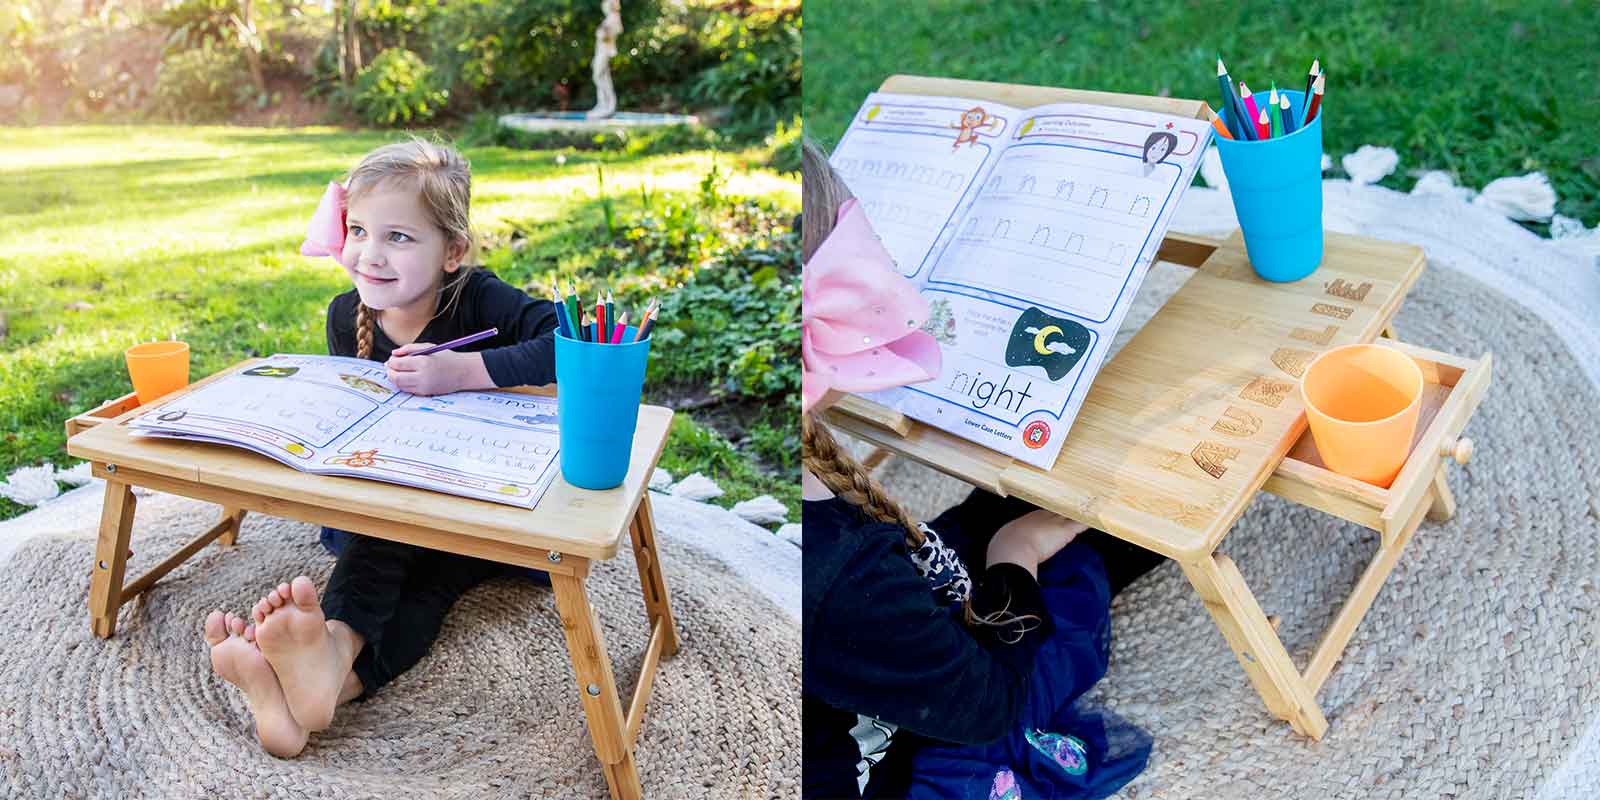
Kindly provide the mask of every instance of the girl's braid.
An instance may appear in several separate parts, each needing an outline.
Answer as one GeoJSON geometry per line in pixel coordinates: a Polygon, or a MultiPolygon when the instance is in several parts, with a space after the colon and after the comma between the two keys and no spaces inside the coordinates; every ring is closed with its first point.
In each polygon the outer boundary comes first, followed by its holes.
{"type": "Polygon", "coordinates": [[[374,315],[366,305],[358,301],[356,324],[357,350],[357,357],[364,359],[369,358],[372,350],[373,338],[374,315]]]}
{"type": "Polygon", "coordinates": [[[879,521],[897,524],[904,528],[908,543],[919,547],[925,540],[925,536],[908,513],[891,499],[865,468],[845,450],[841,448],[823,423],[814,420],[812,414],[803,414],[802,419],[803,464],[836,495],[863,510],[868,516],[879,521]]]}

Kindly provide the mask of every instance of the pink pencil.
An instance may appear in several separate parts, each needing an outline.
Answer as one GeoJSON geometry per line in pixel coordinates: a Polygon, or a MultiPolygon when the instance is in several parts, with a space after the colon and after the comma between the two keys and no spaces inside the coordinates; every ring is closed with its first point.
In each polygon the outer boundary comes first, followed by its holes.
{"type": "Polygon", "coordinates": [[[627,313],[623,312],[618,318],[611,340],[612,343],[622,343],[622,338],[626,325],[627,317],[627,313]]]}
{"type": "Polygon", "coordinates": [[[1257,120],[1259,114],[1259,110],[1251,92],[1243,81],[1240,81],[1240,97],[1246,108],[1251,122],[1257,120]]]}

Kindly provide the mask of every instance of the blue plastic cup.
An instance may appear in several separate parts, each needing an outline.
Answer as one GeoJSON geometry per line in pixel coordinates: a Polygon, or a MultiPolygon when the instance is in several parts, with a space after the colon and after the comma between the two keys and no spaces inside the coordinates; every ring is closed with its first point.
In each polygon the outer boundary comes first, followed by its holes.
{"type": "Polygon", "coordinates": [[[633,343],[636,328],[629,326],[624,331],[623,344],[603,344],[576,340],[556,332],[555,344],[561,474],[568,483],[583,489],[604,490],[620,486],[628,472],[651,339],[633,343]]]}
{"type": "MultiPolygon", "coordinates": [[[[1297,281],[1311,274],[1321,263],[1324,244],[1322,217],[1322,107],[1310,124],[1278,138],[1256,141],[1215,137],[1250,261],[1255,272],[1265,280],[1277,282],[1297,281]]],[[[1303,119],[1304,92],[1279,89],[1279,94],[1288,96],[1295,119],[1303,119]]],[[[1269,94],[1262,92],[1254,96],[1264,104],[1269,94]]]]}

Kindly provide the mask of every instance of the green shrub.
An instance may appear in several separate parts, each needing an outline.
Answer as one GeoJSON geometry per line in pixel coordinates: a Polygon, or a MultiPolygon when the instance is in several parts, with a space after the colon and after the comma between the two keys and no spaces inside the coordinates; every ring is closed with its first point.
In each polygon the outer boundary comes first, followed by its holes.
{"type": "Polygon", "coordinates": [[[765,143],[771,152],[766,161],[768,167],[781,172],[798,173],[801,165],[801,141],[803,129],[801,118],[798,114],[786,121],[779,121],[772,134],[768,136],[765,143]]]}
{"type": "MultiPolygon", "coordinates": [[[[460,0],[445,5],[432,15],[429,26],[429,63],[438,69],[446,89],[467,91],[480,107],[546,108],[553,105],[571,108],[588,108],[594,101],[590,70],[596,30],[604,18],[600,3],[565,0],[519,0],[511,3],[488,0],[460,0]]],[[[622,4],[623,31],[611,66],[620,97],[628,98],[623,89],[634,60],[634,42],[653,28],[659,12],[656,0],[629,0],[622,4]]]]}
{"type": "Polygon", "coordinates": [[[37,68],[32,53],[34,40],[38,27],[27,4],[13,0],[2,0],[0,4],[0,83],[25,83],[34,78],[37,68]]]}
{"type": "Polygon", "coordinates": [[[445,104],[447,92],[435,86],[433,70],[414,52],[398,47],[382,52],[358,74],[352,96],[352,106],[361,117],[372,124],[386,126],[424,122],[433,118],[445,104]]]}
{"type": "Polygon", "coordinates": [[[704,73],[694,86],[694,95],[698,100],[733,107],[739,125],[750,131],[769,131],[777,121],[795,116],[799,111],[802,46],[802,26],[798,8],[756,12],[744,18],[728,17],[719,28],[708,34],[721,54],[721,62],[704,73]]]}
{"type": "Polygon", "coordinates": [[[164,57],[157,71],[157,79],[152,98],[155,114],[181,122],[213,122],[226,120],[239,108],[256,95],[244,60],[236,49],[217,45],[207,39],[197,48],[175,51],[164,57]]]}

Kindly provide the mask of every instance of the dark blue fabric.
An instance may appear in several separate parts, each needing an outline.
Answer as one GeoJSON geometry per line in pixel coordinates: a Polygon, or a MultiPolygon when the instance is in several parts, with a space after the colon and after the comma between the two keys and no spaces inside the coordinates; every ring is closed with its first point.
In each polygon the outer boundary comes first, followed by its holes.
{"type": "MultiPolygon", "coordinates": [[[[323,526],[318,539],[327,551],[336,557],[341,556],[354,535],[350,532],[323,526]]],[[[536,584],[550,587],[551,583],[548,573],[541,570],[505,565],[505,575],[522,575],[529,578],[536,584]]]]}
{"type": "Polygon", "coordinates": [[[1016,725],[1001,739],[982,745],[927,744],[913,756],[911,798],[989,798],[998,771],[1011,770],[1024,800],[1074,800],[1108,797],[1141,772],[1150,756],[1150,736],[1111,714],[1077,702],[1105,673],[1109,659],[1111,590],[1100,555],[1087,542],[1075,541],[1040,566],[1038,577],[1041,593],[1056,630],[1038,649],[1028,684],[1028,698],[1016,725]],[[1083,743],[1089,765],[1082,775],[1072,775],[1027,740],[1029,731],[1069,735],[1083,743]]]}

